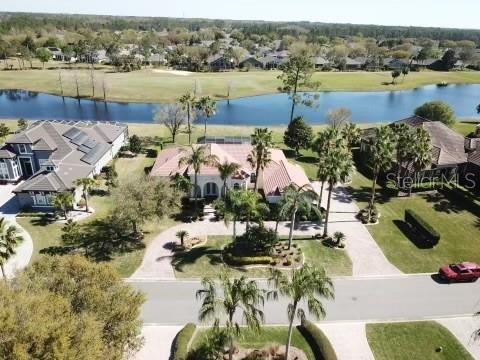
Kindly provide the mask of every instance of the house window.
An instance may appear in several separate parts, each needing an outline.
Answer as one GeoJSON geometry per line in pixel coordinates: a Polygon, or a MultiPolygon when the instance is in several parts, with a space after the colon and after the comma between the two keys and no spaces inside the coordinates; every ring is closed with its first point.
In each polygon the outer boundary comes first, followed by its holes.
{"type": "Polygon", "coordinates": [[[234,190],[235,189],[240,189],[240,184],[236,183],[233,185],[234,190]]]}
{"type": "Polygon", "coordinates": [[[46,166],[46,170],[49,171],[53,171],[54,169],[54,167],[52,166],[46,166]]]}
{"type": "Polygon", "coordinates": [[[13,171],[13,174],[15,179],[19,177],[20,176],[20,172],[19,167],[17,160],[12,160],[11,163],[13,171]]]}
{"type": "Polygon", "coordinates": [[[9,175],[8,171],[7,164],[6,164],[4,159],[1,159],[0,162],[0,179],[9,179],[9,175]]]}
{"type": "Polygon", "coordinates": [[[29,193],[32,195],[33,201],[35,206],[47,206],[52,204],[53,200],[52,196],[48,193],[43,192],[35,193],[31,193],[33,192],[29,193]]]}
{"type": "Polygon", "coordinates": [[[22,154],[26,154],[27,152],[27,148],[25,144],[21,144],[17,145],[19,146],[19,152],[22,154]]]}
{"type": "Polygon", "coordinates": [[[256,181],[256,175],[255,173],[251,173],[250,181],[251,183],[255,183],[256,181]]]}

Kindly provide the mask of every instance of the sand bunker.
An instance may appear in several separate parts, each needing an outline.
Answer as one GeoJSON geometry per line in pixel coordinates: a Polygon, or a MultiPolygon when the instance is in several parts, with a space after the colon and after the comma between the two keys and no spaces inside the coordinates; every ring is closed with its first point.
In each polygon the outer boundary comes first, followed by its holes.
{"type": "Polygon", "coordinates": [[[151,70],[155,73],[162,73],[175,75],[182,76],[188,76],[192,74],[193,73],[188,71],[172,70],[168,70],[156,69],[151,70]]]}

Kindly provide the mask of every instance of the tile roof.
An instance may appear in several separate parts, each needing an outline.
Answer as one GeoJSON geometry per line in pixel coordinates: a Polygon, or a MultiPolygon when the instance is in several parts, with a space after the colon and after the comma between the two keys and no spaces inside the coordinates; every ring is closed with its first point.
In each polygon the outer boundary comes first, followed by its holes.
{"type": "MultiPolygon", "coordinates": [[[[311,183],[302,168],[296,165],[289,163],[282,150],[276,149],[271,149],[271,162],[264,170],[264,190],[265,194],[270,196],[282,192],[289,184],[294,183],[300,186],[311,183]]],[[[252,149],[252,145],[248,144],[206,144],[208,154],[216,155],[220,162],[226,161],[238,163],[241,168],[234,178],[246,178],[256,170],[248,163],[247,159],[252,149]]],[[[169,176],[179,173],[179,174],[194,175],[193,169],[187,166],[179,166],[179,160],[189,152],[189,147],[175,146],[177,147],[167,148],[160,153],[151,171],[151,176],[169,176]]],[[[199,175],[210,175],[217,176],[220,174],[215,166],[202,166],[199,175]]],[[[198,143],[193,146],[200,146],[198,143]]]]}

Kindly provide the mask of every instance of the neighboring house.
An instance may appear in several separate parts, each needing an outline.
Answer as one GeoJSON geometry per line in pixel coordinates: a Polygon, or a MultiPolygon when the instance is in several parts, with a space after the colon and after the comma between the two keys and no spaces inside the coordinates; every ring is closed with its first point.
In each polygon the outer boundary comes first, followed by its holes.
{"type": "Polygon", "coordinates": [[[384,62],[384,66],[389,69],[392,70],[400,70],[409,65],[409,62],[405,60],[392,58],[386,58],[384,62]]]}
{"type": "Polygon", "coordinates": [[[58,192],[71,191],[74,195],[75,202],[81,198],[81,191],[75,187],[74,183],[78,178],[91,177],[99,173],[104,166],[115,156],[128,137],[128,129],[126,125],[120,124],[96,122],[40,121],[36,121],[31,124],[28,129],[12,136],[6,141],[6,145],[0,150],[0,177],[3,182],[17,182],[22,179],[27,179],[13,190],[21,207],[47,208],[52,206],[52,197],[58,192]]]}
{"type": "Polygon", "coordinates": [[[266,56],[258,60],[263,64],[263,68],[267,70],[276,69],[284,62],[284,60],[277,57],[271,56],[266,56]]]}
{"type": "Polygon", "coordinates": [[[314,57],[311,59],[316,69],[320,69],[324,67],[329,65],[329,61],[326,59],[320,56],[316,56],[318,57],[314,57]]]}
{"type": "Polygon", "coordinates": [[[66,57],[63,53],[61,49],[56,47],[47,47],[47,48],[52,54],[52,59],[56,61],[67,61],[69,60],[69,56],[67,60],[66,57]]]}
{"type": "Polygon", "coordinates": [[[365,64],[364,60],[363,62],[359,60],[350,58],[351,57],[346,57],[345,60],[345,68],[348,70],[361,70],[363,66],[365,64]]]}
{"type": "Polygon", "coordinates": [[[211,57],[207,60],[210,70],[213,71],[229,70],[234,68],[234,63],[231,59],[227,58],[223,55],[218,54],[212,57],[211,57]]]}
{"type": "Polygon", "coordinates": [[[246,59],[242,60],[239,64],[239,68],[253,68],[262,69],[263,67],[263,63],[254,57],[247,57],[246,59]]]}
{"type": "MultiPolygon", "coordinates": [[[[264,194],[268,203],[276,203],[280,201],[286,187],[293,183],[302,186],[310,183],[304,171],[300,166],[292,164],[287,160],[282,150],[278,149],[271,149],[271,162],[259,175],[258,187],[264,194]]],[[[252,145],[248,143],[232,144],[207,143],[208,154],[216,155],[220,162],[228,161],[238,163],[240,168],[227,182],[228,188],[253,188],[255,183],[255,169],[248,163],[247,159],[252,149],[252,145]]],[[[179,160],[191,151],[189,147],[176,146],[162,151],[156,161],[151,172],[151,176],[169,177],[178,173],[187,177],[194,183],[194,172],[192,168],[187,166],[179,166],[179,160]]],[[[198,178],[198,186],[194,194],[198,197],[219,197],[223,191],[223,183],[215,166],[202,166],[198,178]]],[[[193,146],[201,146],[199,143],[193,146]]]]}
{"type": "Polygon", "coordinates": [[[146,60],[146,64],[155,66],[160,65],[166,65],[167,63],[167,61],[164,54],[156,53],[152,54],[151,54],[149,58],[146,60]]]}
{"type": "MultiPolygon", "coordinates": [[[[430,135],[432,151],[431,164],[416,174],[417,177],[433,178],[443,176],[450,179],[454,176],[463,174],[467,162],[468,150],[466,147],[465,137],[439,121],[433,121],[417,116],[413,116],[408,118],[396,121],[390,124],[390,126],[403,123],[413,128],[424,128],[430,135]]],[[[362,150],[367,150],[367,145],[375,136],[375,128],[364,129],[364,134],[362,140],[362,150]]],[[[408,164],[400,164],[404,170],[408,164]]]]}

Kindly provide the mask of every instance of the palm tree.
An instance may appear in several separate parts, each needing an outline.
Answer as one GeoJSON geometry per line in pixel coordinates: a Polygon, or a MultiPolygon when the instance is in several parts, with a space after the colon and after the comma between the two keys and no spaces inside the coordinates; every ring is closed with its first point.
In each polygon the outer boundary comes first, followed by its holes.
{"type": "Polygon", "coordinates": [[[234,222],[233,223],[233,236],[232,241],[236,241],[236,223],[241,216],[243,202],[243,198],[247,195],[245,195],[246,189],[233,189],[228,191],[223,200],[218,198],[218,200],[221,204],[223,212],[223,217],[225,225],[228,226],[230,221],[234,222]]]}
{"type": "MultiPolygon", "coordinates": [[[[412,158],[411,163],[413,172],[415,173],[423,169],[428,166],[431,162],[432,153],[431,148],[431,141],[430,134],[425,129],[421,128],[417,128],[414,135],[414,142],[412,154],[412,158]]],[[[411,195],[412,187],[411,185],[409,188],[409,196],[411,195]]]]}
{"type": "Polygon", "coordinates": [[[87,177],[83,177],[85,178],[79,178],[73,183],[77,186],[81,186],[82,188],[83,198],[85,199],[86,211],[87,212],[89,212],[88,201],[88,197],[90,192],[92,188],[98,184],[97,180],[93,178],[87,177]]]}
{"type": "MultiPolygon", "coordinates": [[[[197,190],[198,186],[198,175],[202,166],[207,165],[214,165],[218,163],[218,159],[215,155],[207,154],[208,149],[208,145],[203,145],[197,146],[191,145],[187,148],[189,149],[189,153],[184,156],[180,158],[178,165],[181,166],[185,165],[193,167],[194,172],[194,189],[195,207],[195,211],[197,207],[197,200],[198,194],[197,190]]],[[[186,151],[186,147],[183,151],[186,151]]]]}
{"type": "Polygon", "coordinates": [[[370,220],[371,215],[374,205],[377,181],[380,172],[389,169],[393,161],[394,153],[394,148],[393,133],[390,127],[386,126],[376,128],[376,135],[369,147],[370,153],[370,158],[372,165],[373,178],[370,199],[368,209],[368,220],[370,220]]]}
{"type": "Polygon", "coordinates": [[[329,191],[328,196],[326,214],[325,212],[324,231],[323,236],[328,237],[328,226],[331,203],[331,199],[333,191],[333,187],[340,182],[342,183],[348,180],[353,169],[353,163],[351,153],[342,144],[330,152],[323,163],[325,170],[329,191]]]}
{"type": "Polygon", "coordinates": [[[227,193],[228,188],[227,183],[227,179],[229,178],[236,172],[240,169],[240,165],[239,164],[234,162],[229,162],[226,158],[223,163],[217,163],[217,168],[220,174],[220,177],[223,182],[223,196],[225,197],[227,193]]]}
{"type": "Polygon", "coordinates": [[[204,136],[206,136],[207,128],[207,123],[208,119],[216,114],[216,102],[208,96],[204,96],[202,97],[196,101],[195,106],[198,111],[201,112],[204,117],[204,136]]]}
{"type": "Polygon", "coordinates": [[[247,189],[241,190],[239,200],[239,208],[240,214],[244,216],[246,220],[246,228],[248,231],[251,220],[256,220],[261,223],[264,215],[268,213],[269,209],[268,205],[263,202],[263,198],[258,192],[247,189]]]}
{"type": "Polygon", "coordinates": [[[61,192],[56,195],[53,200],[54,206],[63,212],[66,221],[68,218],[68,212],[71,208],[73,203],[73,197],[71,193],[69,192],[61,192]]]}
{"type": "Polygon", "coordinates": [[[362,132],[360,128],[354,123],[348,123],[342,128],[341,132],[342,138],[345,140],[347,147],[348,150],[351,151],[352,147],[360,141],[362,132]]]}
{"type": "Polygon", "coordinates": [[[250,164],[255,170],[255,182],[254,189],[256,192],[258,185],[258,179],[260,170],[265,168],[271,161],[271,154],[270,149],[273,145],[272,132],[267,129],[269,128],[256,128],[252,136],[252,142],[253,148],[247,159],[250,164]]]}
{"type": "Polygon", "coordinates": [[[267,294],[267,298],[277,299],[279,294],[289,298],[290,302],[287,307],[287,312],[289,323],[288,335],[286,349],[285,359],[288,360],[290,346],[293,327],[293,322],[296,316],[301,321],[306,319],[305,310],[299,307],[300,303],[304,300],[307,304],[309,313],[318,319],[324,317],[326,313],[324,307],[319,298],[323,298],[329,300],[334,298],[334,289],[333,284],[323,268],[317,268],[305,263],[303,267],[297,270],[292,268],[291,277],[277,269],[271,269],[271,275],[269,279],[269,284],[273,284],[275,289],[267,294]]]}
{"type": "Polygon", "coordinates": [[[402,166],[406,166],[405,161],[409,158],[412,153],[414,142],[413,133],[408,125],[404,123],[394,125],[395,147],[395,151],[397,171],[397,187],[400,187],[400,181],[402,166]]]}
{"type": "Polygon", "coordinates": [[[293,231],[295,223],[296,214],[299,208],[306,207],[308,214],[312,208],[311,206],[313,201],[317,198],[317,194],[313,190],[309,189],[310,185],[308,184],[304,185],[300,187],[292,183],[286,189],[283,196],[281,209],[280,214],[290,215],[291,224],[290,225],[289,236],[288,249],[290,249],[293,237],[293,231]]]}
{"type": "Polygon", "coordinates": [[[203,278],[201,283],[202,289],[198,290],[196,294],[197,298],[202,300],[202,305],[199,311],[199,320],[203,321],[212,319],[218,322],[217,316],[222,315],[226,316],[225,327],[229,342],[229,360],[233,358],[234,339],[240,335],[240,326],[234,317],[237,312],[241,312],[246,322],[248,328],[256,332],[259,331],[264,320],[264,316],[263,312],[259,307],[264,305],[264,292],[260,289],[254,280],[248,280],[245,275],[238,279],[230,279],[230,273],[224,269],[218,277],[219,284],[210,278],[203,278]],[[220,292],[224,297],[220,297],[220,292]]]}
{"type": "Polygon", "coordinates": [[[191,143],[191,119],[195,117],[196,98],[191,92],[180,97],[179,102],[181,104],[187,115],[187,123],[188,139],[190,145],[191,143]]]}
{"type": "Polygon", "coordinates": [[[15,248],[19,242],[23,241],[23,237],[19,236],[17,232],[17,228],[11,224],[8,228],[4,217],[0,218],[0,268],[3,276],[6,281],[6,275],[5,271],[4,266],[9,259],[15,254],[15,248]]]}
{"type": "Polygon", "coordinates": [[[185,238],[187,238],[189,234],[188,233],[186,230],[178,230],[180,231],[176,232],[176,237],[180,239],[181,244],[182,248],[184,246],[184,242],[185,238]]]}

